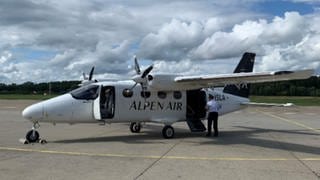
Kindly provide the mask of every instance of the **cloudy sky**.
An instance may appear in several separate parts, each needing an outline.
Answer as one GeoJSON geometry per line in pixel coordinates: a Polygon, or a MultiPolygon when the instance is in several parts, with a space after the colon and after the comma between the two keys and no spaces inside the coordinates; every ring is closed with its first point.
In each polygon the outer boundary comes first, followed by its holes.
{"type": "Polygon", "coordinates": [[[232,71],[244,52],[249,51],[257,53],[255,71],[293,70],[311,68],[316,69],[316,73],[320,74],[320,0],[314,0],[198,0],[164,0],[160,1],[144,0],[127,1],[120,0],[0,0],[0,83],[22,83],[28,81],[39,82],[69,80],[80,80],[83,72],[88,72],[92,66],[96,67],[96,79],[130,78],[133,74],[133,56],[136,55],[144,68],[151,64],[155,65],[153,72],[166,73],[177,73],[189,75],[228,73],[232,71]]]}

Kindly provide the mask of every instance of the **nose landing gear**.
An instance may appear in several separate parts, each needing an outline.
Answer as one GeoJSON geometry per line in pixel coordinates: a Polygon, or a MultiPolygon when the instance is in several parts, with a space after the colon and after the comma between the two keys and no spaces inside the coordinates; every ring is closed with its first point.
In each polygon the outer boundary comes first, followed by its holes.
{"type": "Polygon", "coordinates": [[[33,130],[28,131],[26,135],[26,140],[31,143],[37,142],[38,141],[40,136],[38,132],[38,131],[35,130],[35,129],[31,129],[33,130]]]}
{"type": "Polygon", "coordinates": [[[29,143],[33,143],[38,142],[42,144],[47,142],[45,141],[47,140],[40,139],[40,135],[38,131],[35,129],[38,129],[40,126],[38,122],[35,122],[33,125],[32,129],[31,130],[27,132],[26,137],[27,142],[29,143]]]}

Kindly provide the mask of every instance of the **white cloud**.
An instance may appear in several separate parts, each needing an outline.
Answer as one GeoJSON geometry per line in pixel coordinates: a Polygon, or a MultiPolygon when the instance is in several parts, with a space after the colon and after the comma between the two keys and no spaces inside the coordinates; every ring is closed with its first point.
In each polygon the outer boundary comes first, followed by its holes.
{"type": "Polygon", "coordinates": [[[204,37],[202,24],[194,21],[190,23],[173,19],[169,24],[165,24],[156,34],[152,33],[149,34],[142,40],[141,45],[140,56],[150,59],[161,59],[174,60],[178,60],[187,54],[194,45],[200,43],[204,37]]]}
{"type": "MultiPolygon", "coordinates": [[[[240,57],[244,51],[250,51],[257,52],[258,56],[258,62],[255,69],[264,71],[275,70],[284,70],[288,69],[292,70],[310,68],[319,69],[320,54],[319,45],[320,32],[316,22],[320,18],[317,16],[303,16],[295,12],[286,12],[283,17],[276,17],[270,22],[264,19],[254,21],[248,20],[234,26],[230,32],[216,29],[209,37],[206,31],[208,22],[203,24],[199,23],[196,31],[191,25],[197,22],[193,22],[187,25],[186,22],[174,20],[169,24],[164,25],[156,34],[149,34],[142,42],[143,52],[147,52],[147,57],[157,59],[166,59],[168,60],[179,57],[193,59],[191,66],[188,60],[185,63],[190,66],[190,70],[184,70],[184,65],[184,61],[179,61],[178,65],[170,63],[162,63],[161,67],[165,67],[165,64],[180,70],[186,74],[190,72],[198,73],[202,72],[193,70],[199,67],[197,62],[202,63],[196,60],[203,59],[212,60],[224,58],[240,57]],[[179,40],[185,44],[179,44],[179,40]],[[175,51],[182,53],[178,55],[175,51]]],[[[164,68],[170,72],[176,72],[171,68],[164,68]]],[[[202,66],[203,71],[210,72],[205,70],[206,66],[202,66]]]]}
{"type": "Polygon", "coordinates": [[[3,72],[6,73],[14,73],[18,72],[18,69],[15,64],[11,63],[9,64],[3,68],[3,72]]]}
{"type": "Polygon", "coordinates": [[[290,70],[310,68],[316,69],[320,69],[320,33],[315,35],[311,35],[306,37],[300,42],[296,44],[288,46],[284,48],[269,48],[265,56],[262,57],[262,62],[257,68],[262,71],[273,70],[286,69],[290,70]]]}
{"type": "Polygon", "coordinates": [[[1,53],[0,56],[0,64],[7,62],[12,56],[12,55],[9,51],[5,51],[1,53]]]}
{"type": "Polygon", "coordinates": [[[279,17],[275,17],[272,22],[272,23],[268,24],[263,32],[262,38],[266,39],[268,44],[271,43],[278,44],[285,43],[296,43],[300,41],[301,41],[302,37],[308,33],[309,29],[308,25],[306,23],[306,18],[298,14],[300,13],[294,12],[286,12],[284,18],[279,17]]]}
{"type": "Polygon", "coordinates": [[[283,45],[285,46],[299,42],[305,36],[308,31],[308,27],[304,17],[295,12],[285,13],[285,16],[283,18],[279,17],[275,17],[269,24],[267,20],[261,19],[257,21],[251,21],[253,20],[245,21],[240,24],[236,24],[233,28],[231,32],[223,32],[219,31],[214,33],[209,37],[200,45],[193,50],[193,54],[194,58],[207,59],[223,58],[228,57],[233,57],[242,53],[246,51],[254,51],[260,53],[264,53],[264,46],[269,45],[281,46],[283,45]]]}
{"type": "MultiPolygon", "coordinates": [[[[257,53],[257,63],[256,70],[296,69],[309,67],[319,69],[320,27],[319,23],[320,15],[316,13],[303,16],[295,12],[285,13],[283,17],[268,17],[250,10],[258,0],[248,0],[234,1],[230,0],[218,1],[147,1],[121,1],[105,0],[82,1],[70,0],[66,1],[46,0],[2,0],[0,4],[0,71],[3,75],[0,79],[6,82],[21,83],[25,81],[37,81],[79,79],[82,73],[89,71],[92,66],[96,66],[97,77],[106,78],[128,77],[133,70],[128,69],[128,64],[132,63],[132,54],[137,54],[139,58],[153,60],[156,66],[154,72],[179,73],[188,74],[223,73],[232,71],[237,61],[245,51],[253,51],[257,53]],[[47,56],[37,57],[34,49],[52,53],[47,56]]],[[[308,1],[308,3],[315,3],[315,1],[308,1]]]]}

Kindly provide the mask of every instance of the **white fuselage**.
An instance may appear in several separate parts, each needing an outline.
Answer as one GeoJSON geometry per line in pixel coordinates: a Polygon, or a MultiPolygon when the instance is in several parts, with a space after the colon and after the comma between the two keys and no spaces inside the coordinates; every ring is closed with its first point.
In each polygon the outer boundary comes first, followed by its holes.
{"type": "Polygon", "coordinates": [[[94,83],[80,89],[27,107],[23,112],[23,116],[27,119],[33,122],[68,123],[72,124],[77,123],[96,123],[100,121],[104,121],[108,123],[133,122],[157,122],[170,125],[178,121],[185,121],[191,112],[197,112],[201,111],[200,119],[206,119],[204,107],[207,100],[208,94],[212,94],[217,102],[222,106],[218,113],[221,115],[241,109],[243,107],[242,103],[250,101],[246,98],[243,98],[229,94],[223,93],[221,88],[213,90],[209,89],[196,90],[195,93],[189,93],[189,91],[166,91],[153,89],[144,93],[140,85],[133,88],[131,95],[124,95],[124,90],[132,87],[135,83],[128,81],[118,81],[116,82],[108,82],[94,83]],[[149,96],[145,98],[142,96],[149,96]],[[91,93],[92,90],[96,91],[91,93]]]}

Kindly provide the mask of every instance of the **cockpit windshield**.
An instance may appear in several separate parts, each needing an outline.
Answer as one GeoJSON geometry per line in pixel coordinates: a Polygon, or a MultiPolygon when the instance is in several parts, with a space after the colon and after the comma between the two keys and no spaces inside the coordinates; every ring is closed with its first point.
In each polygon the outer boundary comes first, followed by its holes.
{"type": "Polygon", "coordinates": [[[84,86],[76,89],[70,92],[73,98],[77,99],[86,100],[93,100],[97,98],[98,96],[98,90],[99,86],[97,85],[86,85],[88,86],[84,86]]]}

